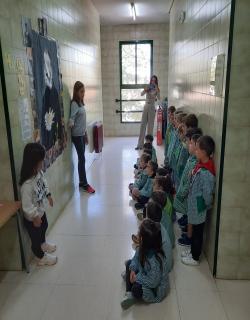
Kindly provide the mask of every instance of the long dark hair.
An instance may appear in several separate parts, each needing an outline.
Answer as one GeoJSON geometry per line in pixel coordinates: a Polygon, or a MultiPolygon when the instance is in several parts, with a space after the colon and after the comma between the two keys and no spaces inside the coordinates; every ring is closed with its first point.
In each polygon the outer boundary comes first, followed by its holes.
{"type": "Polygon", "coordinates": [[[144,267],[145,263],[148,261],[147,257],[148,253],[152,251],[154,254],[157,260],[159,261],[161,269],[162,269],[162,260],[165,256],[165,255],[162,249],[162,241],[161,228],[160,223],[155,222],[150,219],[144,219],[140,226],[139,233],[140,242],[139,249],[139,259],[142,266],[144,267]]]}
{"type": "Polygon", "coordinates": [[[150,80],[150,85],[153,77],[154,79],[155,77],[155,82],[158,88],[158,77],[155,75],[153,75],[150,80]]]}
{"type": "Polygon", "coordinates": [[[40,161],[44,160],[45,156],[45,150],[43,146],[41,144],[37,143],[29,143],[25,146],[23,154],[23,160],[21,169],[20,180],[19,182],[20,186],[26,181],[38,173],[36,171],[37,166],[40,161]]]}
{"type": "Polygon", "coordinates": [[[79,90],[81,90],[84,86],[84,84],[82,82],[78,81],[76,81],[74,85],[73,92],[73,97],[71,101],[71,102],[75,101],[78,105],[83,104],[84,104],[84,103],[83,99],[80,99],[79,96],[79,90]]]}

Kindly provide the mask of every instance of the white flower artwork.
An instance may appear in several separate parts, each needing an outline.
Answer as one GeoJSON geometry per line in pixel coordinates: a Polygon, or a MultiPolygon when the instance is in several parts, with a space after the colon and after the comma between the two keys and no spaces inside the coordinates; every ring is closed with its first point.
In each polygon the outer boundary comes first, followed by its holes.
{"type": "Polygon", "coordinates": [[[53,120],[55,116],[55,115],[54,111],[50,108],[48,113],[47,111],[44,117],[46,129],[47,131],[51,131],[52,125],[54,122],[54,120],[53,120]]]}

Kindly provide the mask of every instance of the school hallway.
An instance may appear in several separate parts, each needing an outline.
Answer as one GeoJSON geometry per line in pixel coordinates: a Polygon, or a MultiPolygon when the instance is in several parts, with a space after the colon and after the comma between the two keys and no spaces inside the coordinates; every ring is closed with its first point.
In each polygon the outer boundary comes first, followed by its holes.
{"type": "MultiPolygon", "coordinates": [[[[180,253],[181,249],[177,244],[174,253],[174,269],[170,275],[171,289],[170,293],[162,303],[158,304],[132,306],[128,311],[121,311],[120,302],[125,292],[125,285],[121,277],[121,273],[124,269],[124,261],[132,256],[134,252],[131,245],[131,234],[137,232],[138,222],[128,192],[128,185],[133,179],[133,167],[138,153],[134,149],[136,138],[106,138],[103,153],[98,159],[93,162],[88,171],[89,182],[96,188],[96,195],[88,195],[76,189],[74,196],[56,222],[49,234],[48,239],[55,242],[58,246],[57,254],[59,259],[57,265],[50,267],[36,267],[32,265],[30,273],[20,272],[0,272],[0,320],[7,320],[76,320],[80,319],[89,320],[152,319],[165,320],[245,320],[249,319],[250,309],[249,301],[250,291],[250,281],[229,281],[215,280],[212,276],[205,257],[199,267],[190,267],[182,265],[180,261],[180,253]]],[[[162,163],[163,147],[157,147],[157,151],[160,165],[162,163]]]]}

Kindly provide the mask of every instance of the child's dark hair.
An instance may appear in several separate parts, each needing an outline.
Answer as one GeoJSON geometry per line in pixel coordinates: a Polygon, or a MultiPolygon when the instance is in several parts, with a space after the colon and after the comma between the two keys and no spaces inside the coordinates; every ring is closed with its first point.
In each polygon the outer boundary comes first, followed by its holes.
{"type": "Polygon", "coordinates": [[[162,207],[156,202],[151,200],[149,201],[148,202],[146,208],[146,217],[156,222],[161,222],[162,216],[162,207]]]}
{"type": "Polygon", "coordinates": [[[158,168],[156,172],[156,176],[166,176],[168,174],[168,170],[164,169],[166,168],[159,167],[161,168],[158,168]]]}
{"type": "Polygon", "coordinates": [[[198,126],[198,119],[195,114],[190,114],[188,115],[187,115],[184,121],[185,124],[187,128],[197,128],[198,126]]]}
{"type": "Polygon", "coordinates": [[[176,110],[175,106],[171,106],[169,107],[168,108],[168,112],[170,113],[174,113],[176,110]]]}
{"type": "Polygon", "coordinates": [[[156,176],[155,179],[158,185],[162,188],[164,192],[170,195],[174,194],[174,190],[172,181],[170,176],[168,175],[164,176],[156,176]]]}
{"type": "Polygon", "coordinates": [[[151,199],[154,202],[158,204],[161,208],[162,210],[165,206],[167,201],[167,194],[163,191],[159,191],[161,190],[152,192],[151,199]]]}
{"type": "Polygon", "coordinates": [[[144,143],[143,148],[144,149],[148,149],[152,150],[152,143],[144,143]]]}
{"type": "Polygon", "coordinates": [[[158,164],[155,162],[151,160],[148,162],[149,167],[150,166],[151,166],[153,173],[152,177],[154,178],[156,176],[156,172],[158,167],[158,164]]]}
{"type": "Polygon", "coordinates": [[[147,163],[151,160],[151,156],[149,154],[145,153],[143,153],[140,158],[140,159],[146,163],[147,163]]]}
{"type": "Polygon", "coordinates": [[[203,133],[202,134],[202,129],[198,128],[189,128],[187,131],[185,136],[190,140],[192,139],[190,138],[194,135],[196,135],[196,134],[201,136],[203,133]]]}
{"type": "Polygon", "coordinates": [[[23,160],[21,169],[20,180],[19,182],[20,186],[26,181],[32,177],[37,174],[36,169],[39,162],[44,160],[45,156],[45,150],[43,146],[41,144],[37,143],[29,143],[25,146],[23,154],[23,160]]]}
{"type": "Polygon", "coordinates": [[[191,140],[193,140],[196,144],[197,142],[202,135],[200,134],[194,134],[193,136],[192,134],[191,140]]]}
{"type": "Polygon", "coordinates": [[[152,143],[154,139],[152,135],[149,134],[145,136],[145,140],[148,141],[150,141],[152,143]]]}
{"type": "Polygon", "coordinates": [[[162,249],[162,239],[161,228],[160,223],[155,222],[150,219],[144,219],[141,224],[139,230],[140,245],[139,246],[139,256],[140,264],[144,267],[146,261],[147,263],[147,254],[152,251],[153,251],[156,258],[160,264],[161,270],[162,268],[162,258],[165,257],[164,251],[162,249]]]}
{"type": "Polygon", "coordinates": [[[205,135],[199,138],[197,142],[199,146],[200,149],[205,151],[208,157],[212,157],[215,150],[215,143],[212,137],[205,135]]]}
{"type": "Polygon", "coordinates": [[[148,154],[150,157],[150,161],[152,157],[152,149],[143,149],[143,153],[148,154]]]}

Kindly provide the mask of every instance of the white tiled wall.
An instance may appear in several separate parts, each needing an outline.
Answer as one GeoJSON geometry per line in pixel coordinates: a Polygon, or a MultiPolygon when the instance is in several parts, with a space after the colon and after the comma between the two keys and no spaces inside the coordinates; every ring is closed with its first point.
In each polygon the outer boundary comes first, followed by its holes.
{"type": "Polygon", "coordinates": [[[250,44],[249,40],[250,28],[249,24],[250,4],[248,0],[236,1],[233,37],[232,64],[230,75],[229,100],[227,119],[225,150],[221,218],[218,255],[217,275],[222,278],[239,279],[250,279],[250,206],[249,202],[250,180],[249,168],[250,144],[250,114],[249,110],[250,98],[249,81],[250,83],[250,44]]]}
{"type": "MultiPolygon", "coordinates": [[[[17,71],[10,68],[6,57],[9,55],[14,62],[17,56],[25,63],[26,61],[26,52],[22,42],[21,19],[22,15],[31,19],[33,29],[38,30],[37,21],[38,17],[46,17],[48,24],[48,35],[58,41],[60,52],[60,62],[62,74],[63,86],[63,97],[65,117],[65,121],[67,124],[69,114],[70,100],[72,96],[72,89],[75,81],[80,80],[86,85],[86,95],[87,115],[88,121],[97,120],[103,120],[102,103],[101,64],[100,39],[100,26],[99,15],[92,3],[91,0],[38,0],[40,1],[26,0],[21,1],[15,0],[0,0],[0,35],[4,59],[9,111],[10,115],[15,163],[17,176],[19,176],[23,150],[25,142],[21,138],[21,129],[18,106],[20,96],[18,90],[19,83],[18,82],[17,71]]],[[[55,200],[55,205],[52,211],[48,214],[49,222],[53,222],[60,213],[70,198],[73,191],[72,184],[73,180],[72,173],[72,160],[71,153],[72,147],[69,139],[67,147],[63,153],[47,171],[46,174],[51,190],[55,200]]],[[[25,88],[24,97],[29,98],[29,86],[27,72],[27,65],[24,73],[25,88]]]]}
{"type": "Polygon", "coordinates": [[[120,97],[119,52],[119,41],[134,40],[153,40],[153,74],[157,75],[159,79],[159,85],[161,92],[161,97],[167,96],[168,92],[168,50],[169,52],[168,44],[169,28],[168,24],[142,24],[138,25],[105,26],[101,27],[101,46],[102,68],[103,98],[104,126],[105,136],[133,136],[139,134],[139,124],[120,124],[120,115],[115,113],[115,109],[119,109],[119,103],[115,103],[115,99],[120,97]]]}
{"type": "MultiPolygon", "coordinates": [[[[209,134],[214,138],[216,145],[215,161],[217,170],[217,182],[220,162],[221,140],[224,108],[225,87],[221,97],[213,96],[209,94],[211,58],[219,54],[225,54],[225,61],[224,76],[226,73],[226,67],[231,6],[231,0],[225,0],[216,1],[208,0],[175,0],[170,15],[170,43],[169,66],[169,103],[179,107],[185,106],[188,112],[197,113],[199,120],[199,125],[203,130],[205,134],[209,134]],[[183,10],[186,16],[184,23],[180,23],[179,16],[183,10]]],[[[205,251],[212,270],[214,262],[217,207],[217,189],[216,191],[215,204],[212,214],[208,217],[205,247],[205,251]]]]}

